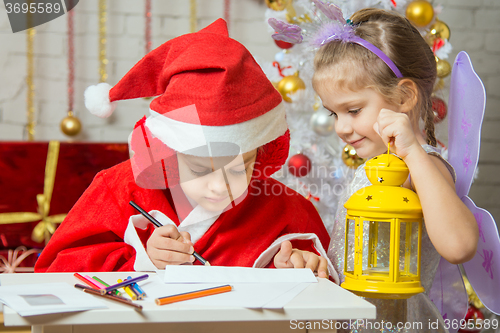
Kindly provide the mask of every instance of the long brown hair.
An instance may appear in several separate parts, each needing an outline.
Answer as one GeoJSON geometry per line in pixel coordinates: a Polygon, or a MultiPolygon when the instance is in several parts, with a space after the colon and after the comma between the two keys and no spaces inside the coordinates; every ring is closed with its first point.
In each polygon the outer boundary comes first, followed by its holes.
{"type": "MultiPolygon", "coordinates": [[[[416,28],[405,18],[397,13],[373,8],[365,8],[354,13],[351,18],[352,23],[355,27],[356,35],[366,40],[380,49],[391,59],[400,70],[404,78],[412,80],[416,85],[418,90],[417,103],[409,115],[413,126],[418,127],[419,117],[425,122],[426,141],[430,144],[436,146],[436,139],[434,133],[434,115],[432,108],[431,96],[436,78],[436,61],[432,51],[416,28]]],[[[319,48],[314,60],[315,73],[313,79],[314,88],[325,79],[334,75],[339,88],[346,87],[352,90],[363,88],[372,88],[378,91],[388,102],[397,103],[404,95],[412,93],[403,85],[398,88],[399,79],[381,59],[369,50],[357,44],[333,41],[319,48]],[[350,66],[349,71],[334,66],[348,62],[355,66],[350,66]]]]}

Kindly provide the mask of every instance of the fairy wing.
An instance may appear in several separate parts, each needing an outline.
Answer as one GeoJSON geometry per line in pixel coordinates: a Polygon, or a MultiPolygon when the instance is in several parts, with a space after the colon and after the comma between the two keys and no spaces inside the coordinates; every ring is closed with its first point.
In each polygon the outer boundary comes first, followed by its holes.
{"type": "Polygon", "coordinates": [[[468,54],[462,51],[457,56],[453,68],[450,86],[448,128],[449,161],[455,169],[457,175],[456,190],[457,195],[461,198],[468,195],[473,179],[479,156],[480,138],[480,134],[484,113],[486,99],[484,87],[480,79],[474,71],[468,54]]]}
{"type": "MultiPolygon", "coordinates": [[[[455,185],[457,194],[474,215],[478,224],[480,237],[476,254],[474,258],[463,265],[470,282],[481,301],[493,312],[499,313],[500,307],[500,261],[498,257],[500,253],[500,240],[495,222],[491,215],[486,210],[477,207],[471,199],[467,196],[470,189],[478,162],[480,147],[480,134],[484,113],[486,97],[484,87],[480,79],[474,71],[469,56],[464,52],[460,52],[457,56],[453,67],[450,88],[448,120],[448,159],[456,171],[457,180],[455,185]]],[[[467,305],[467,297],[458,265],[453,265],[441,258],[429,295],[445,319],[452,321],[462,319],[466,313],[467,305]]]]}
{"type": "Polygon", "coordinates": [[[463,264],[469,280],[474,290],[484,305],[493,313],[500,314],[500,241],[495,221],[490,213],[484,209],[477,207],[469,197],[465,196],[463,200],[466,205],[474,215],[478,223],[479,233],[479,240],[476,255],[471,261],[463,264]]]}
{"type": "Polygon", "coordinates": [[[461,52],[457,57],[454,65],[450,90],[450,99],[449,104],[451,111],[449,120],[449,160],[457,172],[456,190],[458,195],[475,216],[478,226],[480,235],[476,254],[473,259],[463,265],[472,286],[484,305],[493,312],[500,314],[500,239],[495,221],[489,212],[476,206],[472,200],[467,196],[471,185],[479,157],[480,137],[480,132],[483,119],[486,99],[484,86],[474,71],[469,57],[465,52],[461,52]]]}
{"type": "MultiPolygon", "coordinates": [[[[450,263],[443,258],[441,258],[436,272],[432,286],[428,293],[429,297],[436,306],[445,320],[449,320],[450,323],[459,322],[464,316],[467,310],[468,303],[468,299],[464,285],[462,280],[462,276],[458,266],[450,263]]],[[[458,328],[450,326],[448,331],[451,333],[457,332],[458,328]]]]}
{"type": "Polygon", "coordinates": [[[472,200],[467,196],[472,182],[479,158],[481,125],[483,120],[486,98],[484,86],[474,70],[467,52],[460,52],[457,56],[453,67],[450,88],[448,128],[449,134],[449,161],[453,166],[457,174],[456,190],[457,194],[474,215],[477,221],[480,235],[476,254],[473,259],[463,265],[472,286],[484,305],[493,312],[500,313],[500,239],[495,221],[489,212],[476,206],[472,200]]]}

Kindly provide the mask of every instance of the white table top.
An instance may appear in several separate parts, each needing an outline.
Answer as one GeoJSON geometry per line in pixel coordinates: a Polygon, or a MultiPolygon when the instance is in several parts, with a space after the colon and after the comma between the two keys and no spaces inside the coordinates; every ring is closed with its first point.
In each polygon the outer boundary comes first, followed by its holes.
{"type": "MultiPolygon", "coordinates": [[[[146,323],[213,322],[247,321],[266,321],[359,319],[363,318],[374,319],[376,312],[373,305],[326,279],[319,279],[319,283],[313,283],[291,301],[281,310],[274,310],[227,307],[217,307],[185,305],[181,302],[162,306],[158,306],[152,303],[136,301],[144,307],[142,312],[135,311],[132,307],[101,298],[98,298],[110,308],[78,312],[25,317],[20,316],[10,308],[4,306],[4,318],[6,326],[60,325],[109,324],[146,323]]],[[[0,274],[0,285],[7,285],[54,282],[66,282],[72,285],[80,282],[70,273],[20,273],[16,274],[0,274]]],[[[99,272],[94,274],[105,280],[114,280],[130,276],[134,277],[144,274],[144,272],[99,272]]]]}

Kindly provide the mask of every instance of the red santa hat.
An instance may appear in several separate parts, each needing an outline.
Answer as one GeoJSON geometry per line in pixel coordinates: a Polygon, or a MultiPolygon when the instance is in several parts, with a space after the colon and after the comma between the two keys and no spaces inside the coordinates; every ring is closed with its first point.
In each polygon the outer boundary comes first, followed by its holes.
{"type": "MultiPolygon", "coordinates": [[[[229,37],[226,22],[220,19],[198,32],[181,36],[168,41],[145,56],[113,87],[103,83],[88,88],[85,92],[85,105],[94,114],[101,117],[107,117],[111,115],[118,100],[157,96],[150,104],[150,116],[138,122],[131,138],[132,164],[136,180],[141,179],[142,187],[152,187],[151,182],[157,182],[156,176],[150,179],[153,174],[164,173],[170,169],[166,161],[175,157],[172,151],[187,152],[202,156],[219,156],[224,154],[225,149],[213,150],[195,149],[199,147],[210,147],[211,143],[231,143],[238,146],[241,154],[265,145],[274,147],[260,152],[260,162],[269,167],[261,176],[267,177],[284,163],[288,154],[289,137],[285,117],[285,108],[280,94],[273,86],[249,52],[244,46],[229,37]],[[277,150],[282,155],[286,149],[285,157],[273,156],[277,150]]],[[[227,155],[235,154],[232,149],[227,155]]]]}

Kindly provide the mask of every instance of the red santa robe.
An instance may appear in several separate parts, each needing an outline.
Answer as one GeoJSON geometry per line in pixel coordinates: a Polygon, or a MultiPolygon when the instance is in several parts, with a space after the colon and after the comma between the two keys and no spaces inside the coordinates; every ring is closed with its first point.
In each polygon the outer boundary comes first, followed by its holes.
{"type": "MultiPolygon", "coordinates": [[[[290,239],[294,248],[313,252],[326,258],[326,252],[330,238],[314,206],[301,195],[272,178],[262,179],[253,178],[248,188],[248,193],[240,203],[219,215],[195,218],[204,222],[188,224],[184,230],[178,216],[186,215],[183,224],[196,214],[196,209],[181,212],[174,209],[171,190],[157,190],[143,189],[136,184],[130,162],[126,161],[114,167],[100,172],[57,230],[36,263],[35,272],[116,271],[155,270],[145,251],[147,240],[154,230],[154,226],[128,204],[132,200],[156,217],[162,224],[173,223],[182,231],[190,231],[195,250],[213,265],[253,267],[273,267],[273,257],[279,250],[282,241],[290,239]]],[[[332,279],[338,283],[338,277],[329,261],[329,269],[332,279]]]]}

